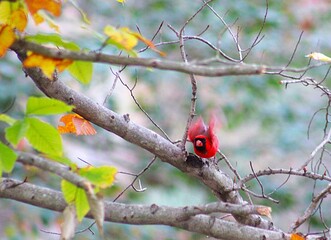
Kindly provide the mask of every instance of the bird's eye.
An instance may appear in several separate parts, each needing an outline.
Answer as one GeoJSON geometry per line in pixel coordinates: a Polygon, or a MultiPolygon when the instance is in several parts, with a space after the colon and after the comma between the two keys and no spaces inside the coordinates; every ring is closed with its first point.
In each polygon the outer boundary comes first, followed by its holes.
{"type": "Polygon", "coordinates": [[[198,150],[200,152],[205,152],[206,150],[206,139],[204,138],[198,138],[198,137],[194,139],[194,145],[197,151],[198,150]]]}

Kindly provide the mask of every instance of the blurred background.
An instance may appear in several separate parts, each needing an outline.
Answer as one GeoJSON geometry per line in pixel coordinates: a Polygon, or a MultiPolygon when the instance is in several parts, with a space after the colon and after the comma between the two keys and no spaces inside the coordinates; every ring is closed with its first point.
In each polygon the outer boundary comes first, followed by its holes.
{"type": "MultiPolygon", "coordinates": [[[[325,110],[319,111],[311,121],[316,111],[326,107],[328,99],[317,89],[298,84],[285,87],[278,83],[285,78],[275,75],[258,76],[210,77],[197,77],[198,83],[197,113],[207,120],[213,110],[219,118],[221,125],[217,130],[222,151],[236,167],[241,176],[251,173],[250,161],[256,171],[271,168],[298,168],[308,159],[311,152],[323,140],[326,117],[325,110]]],[[[88,85],[82,85],[66,73],[60,75],[60,79],[74,89],[85,94],[95,101],[121,114],[130,114],[131,120],[162,134],[136,105],[124,83],[131,87],[136,85],[132,92],[139,104],[173,141],[181,139],[189,112],[191,91],[189,75],[175,72],[132,67],[127,67],[120,75],[123,82],[117,81],[111,71],[118,71],[120,67],[94,64],[93,81],[88,85]]],[[[100,49],[102,42],[95,37],[95,32],[102,33],[104,26],[126,27],[139,32],[150,40],[163,21],[163,25],[153,43],[176,41],[176,36],[167,24],[178,30],[202,5],[203,1],[165,0],[126,1],[125,5],[114,1],[96,1],[82,0],[76,2],[91,20],[90,26],[84,23],[78,10],[69,2],[64,3],[63,14],[59,19],[55,19],[64,38],[78,43],[81,47],[94,51],[100,49]]],[[[310,0],[284,1],[268,0],[268,14],[262,34],[263,38],[244,62],[277,66],[286,66],[292,56],[300,35],[304,31],[290,67],[306,67],[309,61],[304,55],[317,51],[330,56],[331,4],[326,0],[310,0]]],[[[199,182],[158,159],[140,178],[142,186],[148,189],[143,192],[135,192],[131,187],[116,202],[179,206],[208,203],[217,200],[208,189],[199,182]]],[[[96,166],[105,165],[115,165],[120,172],[137,174],[153,159],[152,155],[112,134],[96,127],[98,135],[80,137],[64,135],[63,139],[67,156],[82,167],[86,165],[81,159],[96,166]]],[[[60,214],[8,200],[0,199],[0,239],[58,239],[58,235],[50,234],[60,232],[60,214]]],[[[311,200],[313,191],[317,192],[328,184],[292,176],[283,186],[270,196],[281,203],[276,204],[266,200],[253,198],[254,203],[273,207],[272,217],[275,225],[286,232],[297,217],[301,215],[311,200]]],[[[31,80],[25,77],[20,62],[10,51],[0,62],[0,110],[16,118],[22,117],[27,98],[32,95],[43,96],[31,80]]],[[[239,31],[239,41],[243,50],[250,47],[262,25],[266,9],[266,2],[262,0],[215,1],[210,4],[235,32],[239,31]]],[[[185,35],[196,36],[208,27],[201,37],[222,49],[225,53],[234,58],[239,58],[233,39],[217,16],[206,7],[186,26],[185,35]]],[[[135,226],[105,223],[105,232],[113,239],[168,239],[208,239],[204,236],[163,226],[135,226]]],[[[49,173],[17,165],[11,176],[23,180],[27,175],[28,181],[60,190],[60,178],[49,173]]],[[[185,45],[189,61],[215,57],[215,53],[207,45],[195,40],[189,40],[185,45]]],[[[106,193],[106,199],[112,201],[134,178],[130,176],[119,172],[115,185],[106,193]]],[[[261,177],[266,194],[276,189],[287,179],[287,175],[261,177]]],[[[168,55],[164,59],[181,61],[178,42],[157,47],[168,55]]],[[[317,231],[324,229],[318,213],[300,230],[306,232],[308,227],[317,231]]],[[[321,82],[328,70],[328,66],[309,71],[307,75],[321,82]]],[[[31,20],[27,33],[54,32],[46,24],[35,27],[31,20]]],[[[88,231],[78,234],[74,239],[98,239],[97,227],[92,227],[94,234],[88,231]]],[[[330,155],[324,155],[320,174],[329,168],[330,155]]],[[[139,53],[140,57],[160,57],[155,52],[149,50],[139,53]]],[[[261,189],[255,180],[247,185],[252,190],[261,193],[261,189]]],[[[115,47],[108,46],[102,51],[111,54],[121,54],[115,47]]],[[[88,227],[93,221],[84,219],[78,230],[88,227]]],[[[222,161],[219,166],[231,176],[233,175],[222,161]]],[[[60,117],[44,119],[56,125],[60,117]]],[[[330,215],[324,216],[325,223],[331,224],[330,215]]],[[[329,206],[329,200],[325,199],[322,210],[329,206]]],[[[3,138],[4,125],[0,122],[0,131],[3,138]]],[[[327,77],[323,84],[328,87],[330,83],[327,77]]],[[[144,45],[140,43],[136,49],[143,49],[144,45]]],[[[187,148],[192,153],[192,146],[188,143],[187,148]]]]}

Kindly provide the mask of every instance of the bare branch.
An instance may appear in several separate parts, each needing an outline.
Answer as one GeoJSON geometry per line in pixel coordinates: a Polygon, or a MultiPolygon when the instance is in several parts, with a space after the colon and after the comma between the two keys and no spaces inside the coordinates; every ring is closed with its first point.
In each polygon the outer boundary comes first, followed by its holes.
{"type": "Polygon", "coordinates": [[[299,171],[304,169],[314,158],[318,151],[325,147],[326,144],[330,142],[331,138],[331,129],[330,129],[327,135],[323,140],[311,153],[309,159],[297,170],[299,171]]]}
{"type": "Polygon", "coordinates": [[[122,85],[126,87],[130,93],[131,97],[132,98],[134,102],[137,106],[145,115],[158,130],[163,134],[165,138],[171,142],[172,142],[170,138],[167,134],[152,118],[143,108],[135,97],[133,92],[137,84],[137,79],[136,77],[135,82],[133,86],[134,87],[129,87],[122,79],[119,73],[120,72],[115,72],[111,69],[112,74],[115,75],[115,79],[119,79],[122,84],[122,85]]]}
{"type": "MultiPolygon", "coordinates": [[[[238,181],[241,181],[241,177],[238,172],[236,168],[232,166],[231,162],[228,159],[225,154],[223,154],[219,149],[218,152],[221,156],[222,157],[218,160],[221,161],[219,160],[224,160],[227,165],[232,172],[233,172],[236,177],[237,177],[238,181]]],[[[246,184],[243,184],[243,188],[242,188],[246,193],[247,197],[248,197],[250,205],[251,204],[253,204],[253,202],[248,192],[246,191],[247,189],[245,185],[246,184]]]]}
{"type": "Polygon", "coordinates": [[[269,196],[265,195],[264,190],[264,188],[262,182],[261,182],[256,174],[254,169],[253,166],[252,162],[250,160],[250,166],[253,174],[261,189],[262,197],[263,198],[270,200],[276,203],[279,203],[279,201],[274,199],[269,196]]]}
{"type": "Polygon", "coordinates": [[[231,29],[223,18],[209,5],[209,2],[207,2],[204,0],[202,0],[208,7],[212,12],[223,24],[232,37],[235,43],[236,47],[238,51],[239,56],[239,60],[242,61],[243,57],[242,54],[242,50],[240,44],[239,44],[237,36],[233,33],[231,29]]]}
{"type": "MultiPolygon", "coordinates": [[[[109,92],[105,98],[103,102],[104,107],[107,101],[112,95],[115,89],[119,76],[118,74],[114,74],[112,74],[116,76],[115,77],[111,88],[109,92]]],[[[114,72],[110,66],[110,68],[111,72],[114,73],[114,72]]]]}
{"type": "Polygon", "coordinates": [[[48,47],[22,40],[18,40],[12,45],[12,49],[18,52],[25,52],[29,50],[42,55],[55,58],[64,59],[68,59],[104,63],[118,65],[138,66],[145,67],[151,67],[156,69],[169,70],[205,76],[212,76],[214,77],[219,76],[242,75],[256,75],[264,73],[267,70],[265,66],[261,65],[256,65],[240,64],[216,67],[201,66],[192,64],[188,64],[181,62],[172,61],[149,58],[134,58],[111,55],[93,52],[80,52],[48,47]]]}
{"type": "Polygon", "coordinates": [[[240,189],[243,185],[242,184],[247,182],[256,178],[256,176],[260,176],[279,175],[292,175],[299,176],[312,179],[315,180],[324,180],[330,182],[331,182],[331,178],[324,175],[316,174],[316,173],[299,170],[287,169],[273,169],[269,168],[269,169],[259,171],[254,174],[250,174],[247,176],[241,179],[242,180],[237,183],[237,185],[236,189],[240,189]]]}
{"type": "Polygon", "coordinates": [[[265,15],[264,15],[262,23],[260,28],[253,42],[246,52],[245,57],[244,55],[243,60],[248,57],[248,56],[254,47],[258,45],[257,44],[261,42],[264,36],[260,37],[266,23],[269,9],[269,4],[268,0],[266,0],[266,6],[265,15]]]}
{"type": "Polygon", "coordinates": [[[297,219],[291,226],[291,227],[290,231],[293,232],[300,226],[309,218],[312,216],[322,200],[329,194],[331,193],[331,184],[329,184],[326,188],[321,191],[316,197],[315,196],[306,210],[305,210],[304,214],[297,219]]]}
{"type": "MultiPolygon", "coordinates": [[[[151,39],[151,41],[153,41],[157,35],[158,35],[162,28],[164,23],[164,21],[162,21],[159,26],[158,28],[151,39]]],[[[145,47],[137,52],[140,52],[138,53],[142,52],[146,51],[146,50],[151,47],[147,46],[145,47]]],[[[156,47],[156,44],[155,45],[156,47]]]]}

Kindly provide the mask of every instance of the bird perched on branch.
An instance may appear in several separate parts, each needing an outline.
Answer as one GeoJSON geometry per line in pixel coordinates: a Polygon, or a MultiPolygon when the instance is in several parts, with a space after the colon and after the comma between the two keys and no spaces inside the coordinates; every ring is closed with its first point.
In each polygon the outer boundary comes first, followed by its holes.
{"type": "Polygon", "coordinates": [[[209,124],[210,125],[206,126],[202,118],[203,117],[200,117],[194,122],[190,125],[188,132],[188,136],[189,140],[193,143],[194,151],[199,157],[206,158],[210,158],[215,156],[218,150],[219,145],[219,141],[216,135],[215,134],[214,130],[216,122],[217,121],[215,115],[212,115],[210,119],[209,124]]]}

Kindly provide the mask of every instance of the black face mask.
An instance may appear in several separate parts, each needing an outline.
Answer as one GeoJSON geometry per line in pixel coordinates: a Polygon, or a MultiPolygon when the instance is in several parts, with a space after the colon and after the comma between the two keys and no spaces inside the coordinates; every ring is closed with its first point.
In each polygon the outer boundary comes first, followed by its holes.
{"type": "Polygon", "coordinates": [[[196,150],[202,153],[205,153],[206,151],[206,139],[204,138],[200,138],[198,137],[194,139],[194,145],[196,150]]]}

